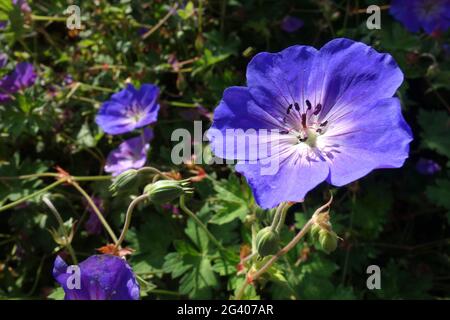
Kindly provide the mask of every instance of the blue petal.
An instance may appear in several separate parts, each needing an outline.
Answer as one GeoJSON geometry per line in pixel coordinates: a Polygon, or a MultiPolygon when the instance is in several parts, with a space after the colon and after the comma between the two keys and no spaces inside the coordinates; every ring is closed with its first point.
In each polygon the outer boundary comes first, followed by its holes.
{"type": "Polygon", "coordinates": [[[322,146],[332,146],[329,182],[334,185],[341,186],[356,180],[366,175],[374,169],[383,168],[398,168],[402,166],[409,153],[409,144],[412,140],[411,130],[401,114],[401,106],[398,98],[386,98],[366,107],[358,109],[353,113],[333,124],[319,140],[322,146]]]}
{"type": "Polygon", "coordinates": [[[331,115],[345,112],[366,106],[384,98],[392,97],[403,80],[403,74],[397,64],[389,54],[382,54],[362,43],[343,38],[332,40],[322,47],[319,54],[313,64],[314,73],[309,82],[307,92],[308,98],[315,107],[320,103],[323,107],[319,120],[321,121],[331,115]]]}

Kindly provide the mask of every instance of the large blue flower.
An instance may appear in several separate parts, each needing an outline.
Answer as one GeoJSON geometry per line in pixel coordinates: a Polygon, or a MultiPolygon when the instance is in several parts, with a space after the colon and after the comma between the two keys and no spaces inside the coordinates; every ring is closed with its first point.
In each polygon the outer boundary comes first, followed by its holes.
{"type": "Polygon", "coordinates": [[[73,270],[69,270],[67,265],[62,258],[58,256],[54,262],[53,275],[57,282],[61,285],[64,290],[66,300],[138,300],[140,287],[131,268],[124,259],[116,256],[108,255],[93,255],[79,264],[79,273],[73,270]],[[79,287],[77,289],[77,280],[73,278],[80,275],[79,287]]]}
{"type": "Polygon", "coordinates": [[[157,86],[150,84],[144,84],[138,91],[133,85],[129,84],[126,88],[113,95],[110,100],[104,103],[101,107],[96,118],[96,122],[106,133],[114,135],[126,133],[145,126],[154,122],[156,122],[160,105],[159,107],[158,100],[159,90],[157,86]]]}
{"type": "Polygon", "coordinates": [[[265,208],[271,208],[284,201],[301,201],[309,191],[324,180],[336,186],[342,186],[362,177],[377,168],[392,168],[401,167],[408,156],[409,143],[412,139],[411,130],[402,116],[399,99],[392,97],[403,80],[403,74],[391,56],[379,53],[367,45],[347,39],[334,39],[318,50],[308,46],[292,46],[278,53],[261,53],[255,56],[247,67],[247,87],[232,87],[225,90],[222,100],[215,111],[213,125],[208,134],[213,152],[221,158],[239,160],[235,169],[246,177],[253,191],[258,204],[265,208]],[[235,143],[244,129],[248,143],[235,143]],[[268,163],[277,164],[277,170],[262,172],[268,163]],[[258,147],[251,148],[255,140],[258,147]],[[269,135],[263,129],[270,130],[269,135]]]}
{"type": "Polygon", "coordinates": [[[411,32],[418,32],[421,27],[429,34],[436,32],[445,32],[450,26],[450,0],[393,0],[390,7],[390,13],[398,20],[411,32]]]}

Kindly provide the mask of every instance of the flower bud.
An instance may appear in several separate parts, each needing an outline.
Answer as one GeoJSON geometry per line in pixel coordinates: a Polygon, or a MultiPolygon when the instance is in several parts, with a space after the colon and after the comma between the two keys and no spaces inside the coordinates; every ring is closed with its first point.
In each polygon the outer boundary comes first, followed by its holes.
{"type": "Polygon", "coordinates": [[[316,223],[314,223],[311,228],[310,233],[312,241],[316,242],[319,241],[319,233],[321,229],[320,225],[316,223]]]}
{"type": "Polygon", "coordinates": [[[138,170],[134,169],[130,169],[123,172],[114,178],[109,188],[110,192],[116,193],[121,189],[128,185],[136,178],[138,174],[138,170]]]}
{"type": "Polygon", "coordinates": [[[321,229],[319,232],[319,242],[323,250],[328,254],[336,250],[338,237],[337,236],[333,231],[329,231],[325,229],[321,229]]]}
{"type": "Polygon", "coordinates": [[[265,227],[258,232],[256,236],[256,249],[260,257],[264,257],[268,255],[273,255],[278,251],[280,239],[278,233],[270,227],[265,227]]]}
{"type": "Polygon", "coordinates": [[[148,185],[144,189],[144,193],[148,194],[150,201],[157,204],[164,204],[176,199],[182,195],[188,193],[192,193],[193,189],[189,187],[189,182],[186,180],[160,180],[148,185]]]}

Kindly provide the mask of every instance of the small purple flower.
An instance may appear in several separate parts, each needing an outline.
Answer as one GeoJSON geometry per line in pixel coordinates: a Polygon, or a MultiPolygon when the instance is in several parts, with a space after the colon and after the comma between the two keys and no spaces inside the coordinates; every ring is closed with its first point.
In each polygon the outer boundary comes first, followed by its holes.
{"type": "Polygon", "coordinates": [[[139,300],[140,292],[140,288],[132,269],[124,259],[113,255],[93,255],[82,262],[78,265],[80,278],[79,288],[76,288],[76,280],[72,279],[75,272],[68,270],[68,266],[61,257],[57,256],[54,263],[53,273],[54,279],[63,287],[65,294],[65,300],[139,300]]]}
{"type": "Polygon", "coordinates": [[[31,13],[31,9],[29,5],[26,0],[12,0],[13,5],[19,6],[22,12],[27,13],[31,13]]]}
{"type": "Polygon", "coordinates": [[[139,27],[141,28],[138,28],[137,32],[139,36],[142,36],[146,34],[150,29],[143,27],[139,27]]]}
{"type": "Polygon", "coordinates": [[[236,170],[247,178],[259,205],[265,208],[271,208],[285,201],[302,201],[307,193],[324,180],[335,186],[343,186],[366,175],[374,169],[401,167],[408,156],[409,146],[412,136],[410,128],[403,118],[399,99],[392,97],[403,80],[403,74],[391,56],[379,53],[367,45],[347,39],[334,39],[318,50],[312,47],[296,45],[277,53],[258,53],[247,66],[247,87],[232,87],[225,90],[222,100],[214,113],[214,122],[208,134],[212,150],[217,157],[237,160],[236,170]]]}
{"type": "Polygon", "coordinates": [[[149,142],[153,137],[153,130],[146,128],[143,135],[129,139],[120,144],[118,148],[110,152],[106,160],[105,171],[111,173],[114,177],[129,169],[138,169],[144,166],[147,159],[147,154],[150,148],[149,142]]]}
{"type": "Polygon", "coordinates": [[[5,29],[8,23],[8,21],[0,21],[0,30],[1,30],[5,29]]]}
{"type": "Polygon", "coordinates": [[[133,85],[129,84],[126,88],[117,93],[112,95],[111,99],[103,104],[98,113],[96,118],[96,122],[106,133],[114,135],[130,132],[137,128],[140,128],[152,123],[156,122],[160,106],[157,101],[159,93],[158,87],[151,84],[145,84],[137,91],[133,85]]]}
{"type": "MultiPolygon", "coordinates": [[[[103,226],[94,210],[92,208],[86,201],[85,204],[87,209],[89,213],[89,217],[84,226],[88,234],[93,235],[98,235],[101,233],[103,226]]],[[[103,201],[101,198],[97,197],[93,197],[92,199],[94,203],[104,216],[106,212],[104,210],[103,201]]]]}
{"type": "Polygon", "coordinates": [[[4,102],[10,100],[10,96],[15,93],[28,87],[32,86],[35,82],[36,78],[36,74],[32,64],[25,62],[23,62],[18,64],[13,72],[0,80],[0,102],[4,102]]]}
{"type": "Polygon", "coordinates": [[[8,61],[8,56],[4,53],[0,53],[0,68],[1,68],[5,67],[8,61]]]}
{"type": "Polygon", "coordinates": [[[281,27],[285,32],[292,33],[303,27],[304,23],[301,19],[291,16],[287,15],[289,16],[285,16],[281,23],[281,27]]]}
{"type": "Polygon", "coordinates": [[[450,26],[450,0],[392,0],[390,8],[390,14],[394,16],[398,20],[411,32],[418,32],[422,28],[429,34],[436,32],[445,32],[450,26]]]}
{"type": "Polygon", "coordinates": [[[416,168],[419,173],[423,175],[432,175],[440,171],[441,171],[441,166],[432,160],[428,159],[420,158],[416,164],[416,168]]]}
{"type": "Polygon", "coordinates": [[[70,86],[73,82],[73,78],[70,74],[66,74],[63,79],[63,84],[66,86],[70,86]]]}

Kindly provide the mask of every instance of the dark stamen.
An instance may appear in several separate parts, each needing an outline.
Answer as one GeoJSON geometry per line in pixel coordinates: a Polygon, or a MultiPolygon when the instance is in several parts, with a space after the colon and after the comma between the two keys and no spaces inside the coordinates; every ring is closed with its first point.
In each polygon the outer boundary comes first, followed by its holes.
{"type": "Polygon", "coordinates": [[[306,128],[306,115],[304,112],[301,116],[301,120],[303,128],[306,128]]]}
{"type": "Polygon", "coordinates": [[[322,134],[322,128],[321,130],[320,128],[315,131],[320,134],[321,132],[322,134]]]}
{"type": "Polygon", "coordinates": [[[309,111],[312,107],[311,102],[308,100],[304,101],[306,102],[307,108],[309,111]]]}
{"type": "Polygon", "coordinates": [[[280,130],[280,134],[287,134],[290,132],[286,130],[282,130],[281,132],[280,130]]]}
{"type": "Polygon", "coordinates": [[[322,108],[322,105],[319,103],[316,107],[313,113],[314,115],[318,115],[320,112],[322,108]]]}
{"type": "Polygon", "coordinates": [[[291,109],[292,109],[292,104],[290,104],[287,109],[287,114],[289,114],[291,109]]]}
{"type": "Polygon", "coordinates": [[[299,111],[300,109],[300,107],[298,103],[296,101],[294,104],[296,111],[299,111]]]}
{"type": "Polygon", "coordinates": [[[303,137],[305,138],[299,138],[297,139],[301,142],[305,142],[307,139],[307,137],[303,137]]]}
{"type": "Polygon", "coordinates": [[[323,127],[327,125],[328,124],[328,120],[320,124],[321,127],[323,127]]]}

